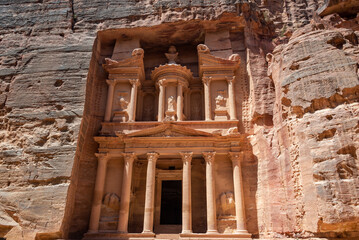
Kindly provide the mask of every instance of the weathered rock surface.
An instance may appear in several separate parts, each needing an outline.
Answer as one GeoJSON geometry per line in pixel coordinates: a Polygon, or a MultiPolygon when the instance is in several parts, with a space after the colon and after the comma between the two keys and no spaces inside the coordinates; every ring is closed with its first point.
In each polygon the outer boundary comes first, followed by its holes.
{"type": "MultiPolygon", "coordinates": [[[[146,27],[183,21],[201,21],[240,18],[245,46],[238,46],[237,50],[246,60],[242,71],[247,71],[250,94],[248,100],[250,117],[245,129],[253,134],[251,139],[254,153],[258,159],[258,171],[257,208],[251,203],[251,212],[257,212],[257,216],[253,216],[259,227],[251,226],[252,233],[270,237],[297,236],[352,236],[358,229],[358,125],[358,32],[350,31],[356,23],[342,20],[336,26],[348,29],[324,30],[312,25],[296,32],[288,44],[275,49],[270,64],[271,77],[267,77],[267,64],[264,56],[275,48],[272,38],[286,38],[287,33],[308,23],[314,12],[323,1],[318,0],[282,1],[274,0],[246,2],[233,0],[213,1],[194,0],[164,1],[143,1],[23,0],[0,2],[0,227],[0,236],[9,239],[51,239],[71,237],[80,238],[87,228],[96,164],[93,154],[96,148],[91,136],[96,135],[103,115],[102,102],[90,105],[97,95],[105,94],[107,90],[96,85],[94,72],[104,74],[101,66],[104,58],[111,56],[111,43],[106,43],[106,36],[102,39],[107,45],[100,50],[99,39],[95,40],[98,31],[121,28],[146,27]]],[[[251,166],[254,172],[257,166],[251,166]]]]}
{"type": "Polygon", "coordinates": [[[252,141],[254,152],[258,159],[258,194],[259,228],[263,230],[262,234],[274,237],[280,232],[284,236],[309,237],[357,237],[359,212],[358,203],[358,155],[359,140],[358,136],[359,108],[358,44],[347,37],[354,35],[357,39],[357,33],[344,29],[317,29],[313,23],[294,33],[288,44],[279,46],[268,56],[269,64],[269,74],[275,84],[276,98],[272,128],[255,126],[252,141]]]}

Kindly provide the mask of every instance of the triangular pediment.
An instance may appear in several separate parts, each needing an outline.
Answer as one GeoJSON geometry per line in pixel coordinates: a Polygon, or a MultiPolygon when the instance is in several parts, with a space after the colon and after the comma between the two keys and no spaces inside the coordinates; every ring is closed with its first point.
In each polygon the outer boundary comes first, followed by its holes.
{"type": "Polygon", "coordinates": [[[137,131],[124,135],[127,137],[180,137],[214,137],[215,135],[205,132],[186,127],[172,123],[163,123],[160,125],[155,127],[137,131]]]}

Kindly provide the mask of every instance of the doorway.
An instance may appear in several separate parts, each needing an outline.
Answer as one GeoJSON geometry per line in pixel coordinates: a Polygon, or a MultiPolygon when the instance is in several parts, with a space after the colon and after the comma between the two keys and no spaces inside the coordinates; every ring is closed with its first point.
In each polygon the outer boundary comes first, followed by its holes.
{"type": "Polygon", "coordinates": [[[168,180],[166,181],[162,181],[161,204],[160,225],[182,225],[182,181],[178,180],[168,180]]]}

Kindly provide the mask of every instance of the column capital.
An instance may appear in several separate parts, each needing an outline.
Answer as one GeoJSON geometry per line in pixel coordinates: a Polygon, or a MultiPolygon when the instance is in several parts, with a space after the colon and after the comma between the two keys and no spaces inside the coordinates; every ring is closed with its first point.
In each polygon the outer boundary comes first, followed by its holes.
{"type": "Polygon", "coordinates": [[[242,162],[243,156],[243,152],[229,152],[228,155],[234,165],[240,164],[241,160],[242,162]]]}
{"type": "Polygon", "coordinates": [[[133,152],[125,152],[127,153],[122,153],[123,157],[124,157],[124,161],[127,162],[128,162],[132,163],[136,158],[136,154],[133,152]]]}
{"type": "Polygon", "coordinates": [[[151,161],[156,162],[159,156],[159,153],[155,152],[149,152],[148,154],[147,152],[147,157],[148,161],[151,161]]]}
{"type": "Polygon", "coordinates": [[[213,163],[214,161],[216,152],[212,151],[210,152],[204,152],[202,153],[206,162],[213,163]]]}
{"type": "Polygon", "coordinates": [[[134,86],[135,87],[137,87],[141,85],[141,84],[139,79],[129,79],[130,84],[134,86]]]}
{"type": "Polygon", "coordinates": [[[203,84],[209,85],[208,84],[212,81],[212,77],[202,77],[202,80],[203,84]]]}
{"type": "Polygon", "coordinates": [[[234,77],[226,77],[226,81],[229,83],[234,83],[236,79],[236,76],[232,76],[234,77]]]}
{"type": "Polygon", "coordinates": [[[113,80],[109,79],[107,79],[106,82],[109,86],[115,86],[118,82],[118,80],[114,79],[113,80]]]}
{"type": "Polygon", "coordinates": [[[180,152],[181,158],[182,156],[182,161],[185,162],[191,162],[192,158],[193,152],[180,152]]]}
{"type": "Polygon", "coordinates": [[[157,82],[158,86],[165,86],[165,80],[167,79],[162,79],[157,82]]]}
{"type": "Polygon", "coordinates": [[[109,158],[109,154],[107,153],[95,153],[96,157],[97,157],[99,162],[102,161],[106,161],[106,163],[109,158]]]}

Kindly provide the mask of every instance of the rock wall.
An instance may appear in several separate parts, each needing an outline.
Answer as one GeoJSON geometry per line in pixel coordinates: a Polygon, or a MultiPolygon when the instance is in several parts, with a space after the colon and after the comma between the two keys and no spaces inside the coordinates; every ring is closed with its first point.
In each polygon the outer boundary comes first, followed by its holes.
{"type": "MultiPolygon", "coordinates": [[[[250,89],[249,103],[252,126],[247,126],[248,132],[252,133],[251,142],[258,166],[256,193],[257,216],[253,217],[258,223],[258,227],[252,227],[254,236],[264,237],[353,236],[358,229],[358,110],[358,32],[327,27],[322,24],[311,24],[295,32],[288,44],[276,47],[269,61],[269,77],[267,73],[268,64],[264,58],[279,43],[286,43],[292,31],[309,23],[315,10],[323,1],[310,0],[290,1],[268,0],[246,1],[224,0],[214,2],[203,0],[108,1],[58,0],[23,0],[19,1],[1,1],[0,6],[0,217],[0,236],[9,239],[33,239],[80,238],[87,228],[96,164],[93,154],[98,148],[91,138],[98,132],[102,118],[106,86],[98,83],[105,75],[102,68],[103,59],[111,55],[113,46],[104,33],[116,29],[146,27],[188,21],[225,21],[235,18],[242,24],[245,47],[245,61],[250,89]]],[[[339,27],[354,26],[341,21],[339,27]]],[[[257,169],[256,163],[250,169],[257,169]]]]}

